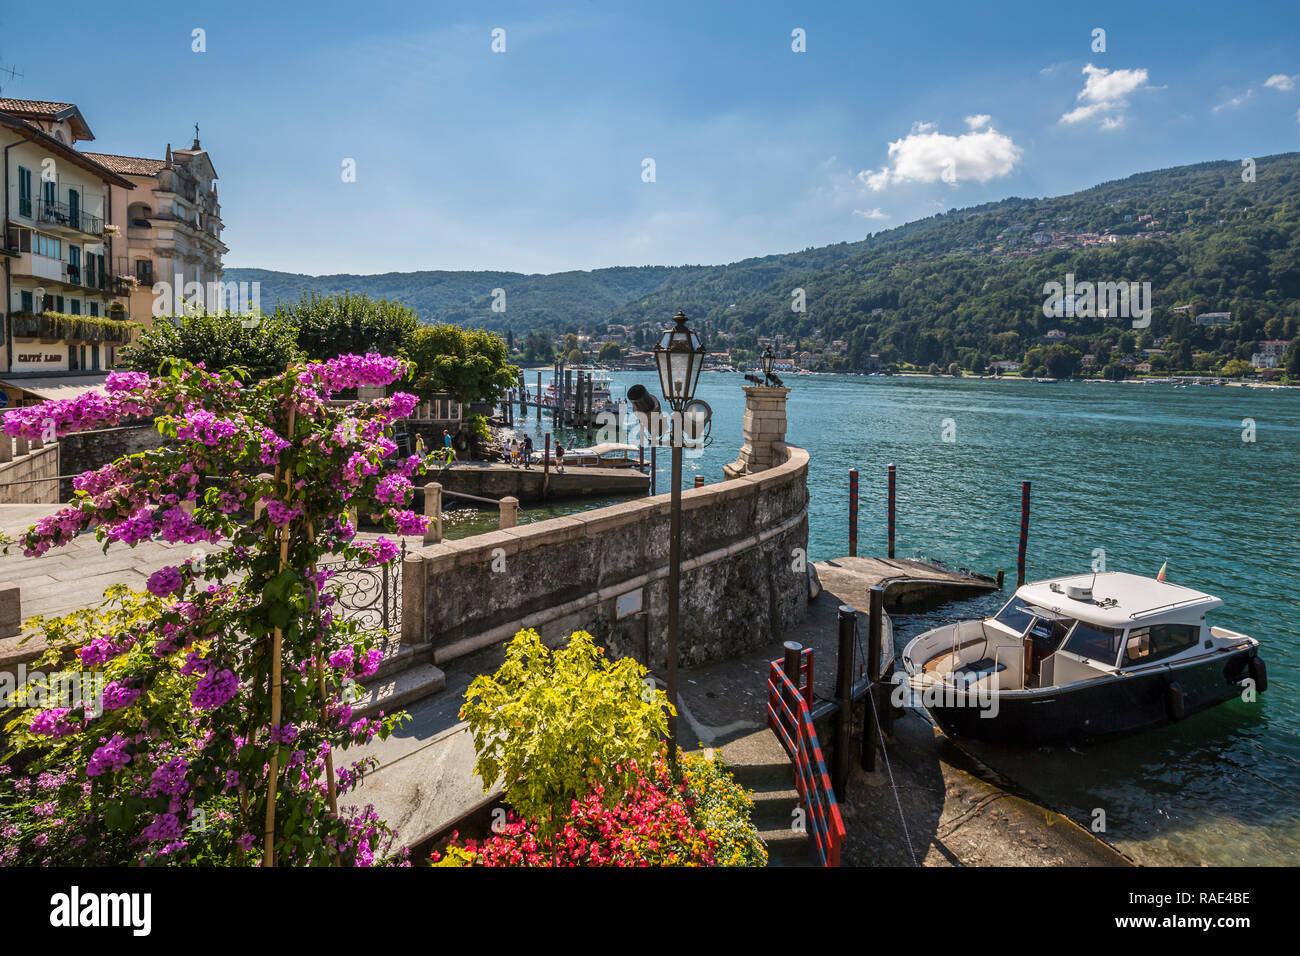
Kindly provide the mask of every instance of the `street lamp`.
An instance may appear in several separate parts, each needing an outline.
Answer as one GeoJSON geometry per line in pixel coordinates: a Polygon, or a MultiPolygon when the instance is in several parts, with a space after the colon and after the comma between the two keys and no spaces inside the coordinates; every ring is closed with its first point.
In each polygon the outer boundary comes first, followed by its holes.
{"type": "Polygon", "coordinates": [[[774,354],[770,346],[767,346],[762,354],[761,360],[765,381],[770,384],[773,366],[775,358],[774,354]]]}
{"type": "MultiPolygon", "coordinates": [[[[681,496],[682,452],[684,432],[682,412],[693,399],[705,355],[705,347],[697,334],[687,328],[688,317],[680,310],[674,318],[675,326],[664,331],[654,349],[654,353],[665,401],[674,413],[671,450],[672,474],[670,490],[670,544],[668,590],[668,638],[667,697],[675,713],[677,706],[677,652],[681,559],[681,496]]],[[[669,752],[672,763],[676,765],[677,743],[677,723],[675,714],[669,714],[669,752]]]]}

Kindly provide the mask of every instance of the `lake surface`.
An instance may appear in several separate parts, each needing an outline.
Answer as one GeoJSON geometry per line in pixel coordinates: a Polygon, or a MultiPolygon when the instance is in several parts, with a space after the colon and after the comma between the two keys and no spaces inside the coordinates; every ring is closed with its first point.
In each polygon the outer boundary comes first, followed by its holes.
{"type": "MultiPolygon", "coordinates": [[[[811,451],[809,557],[817,561],[847,555],[848,469],[860,470],[859,555],[886,554],[885,480],[889,463],[898,466],[896,555],[923,555],[992,575],[1001,567],[1014,583],[1022,479],[1033,482],[1027,573],[1030,580],[1086,571],[1103,556],[1106,568],[1153,576],[1167,560],[1169,580],[1210,592],[1225,600],[1214,621],[1262,640],[1270,687],[1254,704],[1234,701],[1170,727],[1091,747],[970,748],[1038,799],[1089,826],[1097,809],[1105,810],[1107,840],[1143,863],[1300,864],[1300,702],[1295,694],[1300,663],[1300,392],[1226,387],[834,376],[790,376],[788,440],[811,451]]],[[[739,450],[744,401],[740,374],[704,373],[698,392],[714,409],[713,445],[683,463],[686,487],[698,473],[715,482],[739,450]]],[[[1006,593],[946,606],[926,614],[895,618],[897,646],[931,626],[990,613],[1007,597],[1006,593]]],[[[494,528],[495,515],[453,515],[450,536],[494,528]]],[[[522,512],[524,522],[593,506],[589,500],[522,512]]],[[[637,380],[658,393],[653,372],[615,373],[616,393],[637,380]]],[[[551,426],[533,417],[518,424],[539,439],[551,426]]],[[[658,459],[658,490],[669,487],[667,452],[658,459]]]]}

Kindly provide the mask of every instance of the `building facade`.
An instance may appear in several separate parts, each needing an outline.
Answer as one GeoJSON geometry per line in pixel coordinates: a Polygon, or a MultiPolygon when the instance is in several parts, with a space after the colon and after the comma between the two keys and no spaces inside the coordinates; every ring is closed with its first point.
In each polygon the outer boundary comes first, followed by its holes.
{"type": "MultiPolygon", "coordinates": [[[[100,372],[115,365],[117,349],[129,342],[130,328],[122,288],[111,272],[111,207],[115,194],[131,192],[134,184],[74,148],[77,142],[95,138],[75,105],[58,102],[0,99],[0,154],[3,158],[4,239],[0,259],[3,270],[3,315],[0,324],[0,372],[7,377],[100,372]]],[[[4,388],[5,403],[23,400],[22,389],[4,388]]]]}
{"type": "Polygon", "coordinates": [[[222,224],[217,193],[215,168],[196,136],[190,149],[173,150],[169,143],[162,159],[87,152],[86,156],[133,183],[133,191],[113,193],[111,216],[122,232],[114,241],[114,274],[133,285],[128,308],[131,319],[149,325],[155,318],[183,313],[187,307],[199,306],[214,312],[248,305],[234,300],[220,284],[223,276],[222,258],[227,249],[221,240],[222,224]]]}

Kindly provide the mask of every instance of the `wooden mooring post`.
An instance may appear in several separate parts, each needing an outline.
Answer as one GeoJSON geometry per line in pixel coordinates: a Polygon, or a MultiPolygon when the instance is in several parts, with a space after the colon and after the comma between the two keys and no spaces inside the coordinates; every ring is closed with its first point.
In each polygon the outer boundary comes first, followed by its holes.
{"type": "Polygon", "coordinates": [[[549,476],[551,452],[551,433],[547,432],[545,436],[545,450],[543,462],[543,482],[541,494],[542,501],[545,502],[547,498],[549,483],[549,476]]]}
{"type": "Polygon", "coordinates": [[[703,487],[705,483],[705,479],[703,475],[696,475],[694,478],[694,487],[699,488],[703,487]]]}
{"type": "Polygon", "coordinates": [[[896,508],[896,467],[891,463],[888,467],[888,483],[887,506],[888,510],[887,523],[888,540],[887,545],[887,556],[892,560],[895,556],[895,530],[896,508]]]}
{"type": "Polygon", "coordinates": [[[848,555],[854,558],[857,554],[858,519],[859,474],[857,469],[849,469],[849,516],[848,520],[849,534],[849,546],[848,555]]]}
{"type": "Polygon", "coordinates": [[[651,461],[650,484],[650,496],[657,495],[657,445],[651,445],[651,461]]]}
{"type": "Polygon", "coordinates": [[[1020,527],[1017,566],[1017,587],[1024,585],[1026,580],[1026,560],[1030,507],[1030,497],[1031,481],[1023,481],[1022,486],[1020,527]]]}
{"type": "Polygon", "coordinates": [[[832,785],[838,799],[847,799],[851,767],[850,753],[853,711],[853,671],[856,616],[856,609],[848,605],[841,605],[838,610],[838,638],[836,682],[836,713],[832,777],[832,785]]]}
{"type": "Polygon", "coordinates": [[[861,767],[868,772],[876,769],[876,745],[878,733],[877,713],[885,710],[878,691],[880,686],[880,664],[883,635],[884,588],[877,584],[869,589],[869,616],[867,654],[868,698],[865,702],[861,741],[861,767]]]}

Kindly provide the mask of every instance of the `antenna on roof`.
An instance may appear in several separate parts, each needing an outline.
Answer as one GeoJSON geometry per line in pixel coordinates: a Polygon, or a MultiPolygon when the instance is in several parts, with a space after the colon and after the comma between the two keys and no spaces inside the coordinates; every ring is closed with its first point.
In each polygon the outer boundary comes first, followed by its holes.
{"type": "MultiPolygon", "coordinates": [[[[0,66],[0,77],[7,77],[8,80],[13,80],[17,78],[22,78],[24,74],[17,72],[16,68],[12,66],[6,67],[0,66]]],[[[3,91],[3,85],[0,85],[0,91],[3,91]]]]}

